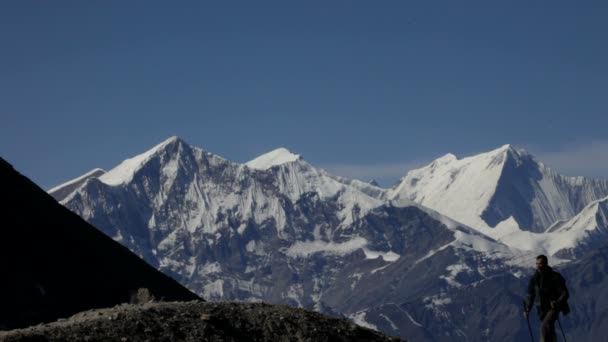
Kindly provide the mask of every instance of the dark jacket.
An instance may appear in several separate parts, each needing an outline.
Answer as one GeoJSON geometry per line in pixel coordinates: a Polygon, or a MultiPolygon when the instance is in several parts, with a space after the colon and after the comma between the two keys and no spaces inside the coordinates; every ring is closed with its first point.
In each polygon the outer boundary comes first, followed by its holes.
{"type": "Polygon", "coordinates": [[[529,311],[535,302],[541,315],[551,310],[551,303],[554,302],[557,309],[561,311],[565,315],[569,313],[570,311],[567,301],[569,297],[569,293],[566,287],[565,280],[559,273],[554,271],[551,267],[547,266],[547,270],[543,272],[536,271],[529,281],[527,298],[526,301],[526,308],[529,311]]]}

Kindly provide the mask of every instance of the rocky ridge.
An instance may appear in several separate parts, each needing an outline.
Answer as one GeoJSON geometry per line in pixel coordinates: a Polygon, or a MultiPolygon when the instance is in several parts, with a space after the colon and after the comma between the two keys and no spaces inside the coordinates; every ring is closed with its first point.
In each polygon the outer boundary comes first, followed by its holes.
{"type": "Polygon", "coordinates": [[[153,302],[142,304],[124,304],[109,308],[86,311],[57,322],[4,332],[0,332],[0,341],[8,342],[27,341],[116,341],[124,342],[163,341],[207,341],[211,342],[254,341],[296,341],[303,342],[344,341],[377,342],[403,341],[397,338],[388,337],[375,331],[358,326],[344,319],[332,318],[313,312],[280,305],[270,305],[262,303],[239,303],[190,301],[192,302],[153,302]]]}

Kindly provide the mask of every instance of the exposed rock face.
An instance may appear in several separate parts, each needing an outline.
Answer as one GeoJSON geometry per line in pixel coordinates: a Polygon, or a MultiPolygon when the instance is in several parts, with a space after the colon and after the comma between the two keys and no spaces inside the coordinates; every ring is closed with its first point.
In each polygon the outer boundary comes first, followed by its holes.
{"type": "Polygon", "coordinates": [[[397,338],[391,338],[372,330],[358,326],[344,319],[330,318],[314,312],[277,305],[271,305],[259,303],[206,303],[198,301],[184,302],[149,303],[140,305],[122,305],[111,308],[87,311],[80,313],[62,321],[8,332],[0,332],[0,341],[10,342],[25,341],[191,341],[227,342],[258,341],[344,342],[348,341],[373,342],[402,341],[397,338]]]}
{"type": "Polygon", "coordinates": [[[11,329],[54,320],[88,309],[113,306],[117,304],[129,302],[130,294],[140,288],[146,288],[159,299],[172,300],[192,300],[200,298],[174,280],[153,268],[134,254],[58,203],[49,195],[26,178],[18,173],[4,160],[0,158],[0,206],[2,210],[0,230],[0,269],[2,273],[0,284],[0,329],[11,329]]]}

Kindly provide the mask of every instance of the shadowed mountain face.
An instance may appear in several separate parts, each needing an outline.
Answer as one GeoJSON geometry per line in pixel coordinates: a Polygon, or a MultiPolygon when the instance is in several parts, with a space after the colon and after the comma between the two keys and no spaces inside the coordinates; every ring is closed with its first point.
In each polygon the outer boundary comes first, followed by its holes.
{"type": "Polygon", "coordinates": [[[561,272],[566,279],[570,292],[570,304],[572,311],[566,318],[560,318],[569,341],[591,342],[596,341],[606,341],[608,322],[608,292],[605,287],[608,282],[608,245],[605,245],[584,258],[565,267],[561,272]]]}
{"type": "Polygon", "coordinates": [[[132,294],[139,288],[148,288],[156,298],[168,300],[194,300],[200,298],[169,277],[156,270],[127,249],[114,241],[61,205],[43,190],[17,172],[4,160],[0,158],[0,176],[2,219],[0,229],[0,267],[2,274],[0,285],[0,329],[11,329],[54,320],[85,310],[112,306],[129,301],[132,294]]]}
{"type": "Polygon", "coordinates": [[[608,193],[608,183],[604,180],[595,180],[578,177],[568,177],[560,175],[536,161],[531,155],[510,149],[506,154],[501,175],[497,183],[495,193],[482,215],[483,220],[492,227],[512,216],[520,226],[535,232],[543,232],[552,224],[560,220],[566,220],[573,217],[592,201],[605,197],[608,193]]]}

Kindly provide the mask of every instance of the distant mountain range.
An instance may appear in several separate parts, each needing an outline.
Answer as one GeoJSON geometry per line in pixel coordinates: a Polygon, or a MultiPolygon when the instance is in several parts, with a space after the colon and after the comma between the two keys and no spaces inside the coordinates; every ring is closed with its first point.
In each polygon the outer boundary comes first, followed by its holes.
{"type": "Polygon", "coordinates": [[[2,228],[0,232],[0,264],[2,271],[0,286],[0,341],[146,341],[151,340],[174,341],[269,341],[273,340],[402,341],[365,328],[358,327],[344,319],[331,318],[312,312],[289,307],[259,303],[206,303],[175,281],[160,272],[59,204],[46,193],[16,171],[0,157],[0,180],[2,187],[2,228]]]}
{"type": "MultiPolygon", "coordinates": [[[[422,168],[408,172],[397,186],[387,190],[368,183],[335,176],[311,165],[298,155],[280,148],[244,164],[234,163],[173,137],[144,153],[127,160],[108,172],[98,169],[49,191],[58,201],[151,264],[205,298],[282,303],[348,317],[361,324],[417,341],[511,341],[528,333],[521,319],[520,298],[536,254],[545,253],[566,269],[575,264],[592,262],[591,256],[608,243],[606,212],[608,181],[558,175],[528,154],[509,145],[486,153],[461,159],[449,154],[422,168]]],[[[608,310],[605,306],[593,311],[590,323],[608,310]]],[[[575,305],[571,318],[584,311],[575,305]]]]}

